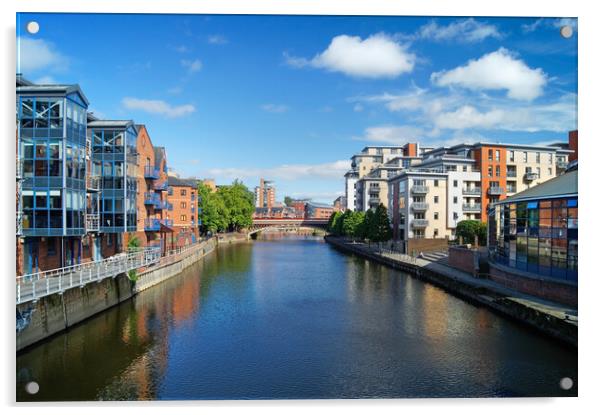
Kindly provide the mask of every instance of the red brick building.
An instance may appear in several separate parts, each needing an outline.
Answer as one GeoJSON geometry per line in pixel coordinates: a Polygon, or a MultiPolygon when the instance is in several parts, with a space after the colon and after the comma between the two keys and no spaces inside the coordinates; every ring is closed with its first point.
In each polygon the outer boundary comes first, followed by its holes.
{"type": "Polygon", "coordinates": [[[199,236],[198,209],[197,181],[193,179],[183,179],[176,177],[170,176],[168,180],[169,189],[168,200],[173,209],[171,217],[173,221],[173,226],[174,232],[172,236],[174,246],[181,247],[189,245],[196,242],[199,236]]]}

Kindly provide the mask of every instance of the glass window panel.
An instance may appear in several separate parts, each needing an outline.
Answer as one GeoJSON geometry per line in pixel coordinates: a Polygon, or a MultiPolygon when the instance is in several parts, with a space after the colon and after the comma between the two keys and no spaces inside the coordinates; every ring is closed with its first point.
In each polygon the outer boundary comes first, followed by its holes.
{"type": "Polygon", "coordinates": [[[62,162],[59,160],[50,160],[49,163],[49,176],[61,176],[62,174],[62,169],[61,171],[62,166],[62,162]]]}
{"type": "Polygon", "coordinates": [[[48,100],[38,98],[36,101],[35,109],[36,113],[36,118],[48,118],[49,106],[49,104],[48,100]]]}
{"type": "Polygon", "coordinates": [[[33,103],[33,99],[29,98],[23,98],[21,101],[21,116],[23,117],[27,117],[32,118],[33,116],[33,109],[34,105],[33,103]]]}
{"type": "Polygon", "coordinates": [[[552,206],[552,205],[551,201],[540,201],[540,208],[551,208],[552,206]]]}
{"type": "Polygon", "coordinates": [[[578,227],[578,209],[579,208],[575,207],[573,208],[569,208],[568,211],[568,223],[567,221],[568,228],[573,229],[577,229],[578,227]]]}
{"type": "Polygon", "coordinates": [[[41,177],[45,177],[48,176],[48,162],[45,160],[36,160],[35,163],[35,176],[41,177]]]}
{"type": "Polygon", "coordinates": [[[63,100],[61,99],[59,100],[51,100],[50,103],[50,117],[57,118],[62,118],[63,114],[63,100]]]}
{"type": "Polygon", "coordinates": [[[33,191],[23,191],[22,196],[22,205],[24,209],[33,209],[34,207],[34,200],[33,191]]]}
{"type": "Polygon", "coordinates": [[[48,210],[37,210],[39,211],[35,211],[34,222],[35,220],[35,227],[38,228],[47,228],[48,226],[48,210]]]}
{"type": "Polygon", "coordinates": [[[49,157],[53,159],[57,159],[61,158],[61,147],[60,143],[56,142],[50,142],[49,145],[49,157]]]}
{"type": "Polygon", "coordinates": [[[578,202],[577,199],[568,199],[567,201],[567,205],[569,208],[572,207],[576,207],[578,206],[577,203],[578,202]]]}
{"type": "Polygon", "coordinates": [[[34,157],[34,147],[33,143],[27,142],[29,143],[23,143],[23,157],[29,159],[35,158],[34,157]]]}
{"type": "Polygon", "coordinates": [[[34,163],[33,160],[24,160],[23,163],[23,173],[24,177],[33,177],[33,167],[34,163]]]}
{"type": "Polygon", "coordinates": [[[35,122],[35,128],[48,128],[48,120],[46,119],[36,119],[35,122]]]}
{"type": "MultiPolygon", "coordinates": [[[[22,119],[21,122],[22,131],[21,131],[23,136],[26,133],[22,130],[27,129],[25,130],[30,129],[34,127],[34,123],[32,119],[22,119]]],[[[31,136],[30,134],[29,136],[31,136]]]]}
{"type": "Polygon", "coordinates": [[[50,218],[49,227],[52,228],[61,228],[62,226],[62,210],[51,210],[50,213],[50,218]]]}

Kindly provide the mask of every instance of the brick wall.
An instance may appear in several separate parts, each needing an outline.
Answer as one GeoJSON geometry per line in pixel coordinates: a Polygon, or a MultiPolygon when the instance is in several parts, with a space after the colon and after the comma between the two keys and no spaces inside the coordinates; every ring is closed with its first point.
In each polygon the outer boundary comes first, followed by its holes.
{"type": "Polygon", "coordinates": [[[476,277],[478,272],[479,266],[479,254],[478,250],[474,250],[463,247],[450,247],[449,249],[448,264],[452,267],[468,273],[476,277]]]}
{"type": "Polygon", "coordinates": [[[513,271],[509,268],[490,263],[490,279],[503,285],[521,292],[553,301],[559,302],[577,307],[577,286],[533,276],[533,278],[513,271]]]}
{"type": "Polygon", "coordinates": [[[407,253],[411,255],[414,251],[417,255],[420,252],[445,251],[448,249],[448,240],[441,238],[423,238],[419,239],[409,239],[407,242],[407,253]]]}

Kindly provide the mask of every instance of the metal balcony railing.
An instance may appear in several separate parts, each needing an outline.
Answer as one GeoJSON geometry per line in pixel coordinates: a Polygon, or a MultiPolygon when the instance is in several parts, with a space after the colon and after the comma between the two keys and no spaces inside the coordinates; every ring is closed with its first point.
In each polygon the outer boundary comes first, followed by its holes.
{"type": "Polygon", "coordinates": [[[511,170],[513,171],[507,171],[507,172],[506,176],[509,177],[513,177],[513,178],[517,177],[517,174],[515,170],[511,170]]]}
{"type": "Polygon", "coordinates": [[[463,204],[462,207],[463,211],[470,212],[480,212],[481,210],[481,204],[463,204]]]}
{"type": "Polygon", "coordinates": [[[17,160],[16,158],[16,179],[18,180],[22,179],[23,175],[23,160],[18,158],[17,160]]]}
{"type": "Polygon", "coordinates": [[[411,222],[411,226],[415,228],[424,228],[428,226],[429,222],[427,219],[413,219],[411,222]]]}
{"type": "Polygon", "coordinates": [[[480,195],[481,193],[481,188],[479,187],[474,187],[470,188],[463,188],[462,192],[466,195],[480,195]]]}
{"type": "Polygon", "coordinates": [[[168,227],[173,227],[173,220],[171,219],[163,219],[160,221],[161,225],[168,227]]]}
{"type": "Polygon", "coordinates": [[[96,192],[100,191],[101,187],[101,177],[97,175],[91,175],[86,177],[86,191],[91,192],[96,192]]]}
{"type": "Polygon", "coordinates": [[[505,189],[502,187],[493,186],[488,188],[488,194],[491,195],[502,195],[505,193],[505,189]]]}
{"type": "Polygon", "coordinates": [[[411,205],[412,210],[417,211],[424,211],[428,210],[429,205],[425,202],[413,202],[411,205]]]}
{"type": "Polygon", "coordinates": [[[160,182],[155,182],[154,187],[153,185],[154,190],[161,191],[167,191],[168,189],[168,183],[167,181],[164,181],[160,182]]]}
{"type": "Polygon", "coordinates": [[[23,213],[18,211],[16,213],[16,235],[22,235],[23,228],[22,227],[23,217],[23,213]]]}
{"type": "Polygon", "coordinates": [[[526,181],[531,181],[536,180],[540,177],[539,176],[537,173],[533,172],[527,172],[526,174],[525,172],[524,179],[526,181]]]}
{"type": "Polygon", "coordinates": [[[160,177],[160,173],[159,169],[154,167],[155,166],[145,166],[144,171],[144,177],[148,179],[157,179],[160,177]]]}
{"type": "Polygon", "coordinates": [[[168,202],[167,203],[167,210],[169,211],[173,211],[173,204],[168,202]]]}
{"type": "Polygon", "coordinates": [[[85,219],[86,231],[89,232],[98,232],[100,229],[100,215],[98,214],[87,214],[85,215],[85,219]]]}
{"type": "Polygon", "coordinates": [[[168,207],[168,202],[164,200],[160,200],[160,199],[154,204],[154,208],[157,210],[161,210],[169,208],[168,207]]]}
{"type": "Polygon", "coordinates": [[[415,194],[424,194],[428,193],[429,189],[429,187],[428,186],[420,185],[415,185],[411,187],[411,192],[415,194]]]}
{"type": "Polygon", "coordinates": [[[158,194],[150,192],[145,192],[144,195],[144,204],[148,205],[152,205],[156,206],[157,204],[161,202],[161,200],[158,194]]]}
{"type": "Polygon", "coordinates": [[[147,218],[145,219],[144,230],[147,231],[159,231],[160,229],[161,224],[161,220],[156,218],[147,218]]]}

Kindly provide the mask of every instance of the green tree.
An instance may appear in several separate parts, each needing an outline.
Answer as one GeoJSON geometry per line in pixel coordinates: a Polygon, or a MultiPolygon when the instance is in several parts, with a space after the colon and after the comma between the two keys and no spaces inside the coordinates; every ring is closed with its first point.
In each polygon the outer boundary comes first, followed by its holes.
{"type": "Polygon", "coordinates": [[[239,231],[244,228],[249,228],[252,224],[252,216],[255,209],[253,200],[254,198],[253,194],[241,181],[235,180],[232,185],[226,186],[222,186],[218,189],[217,194],[222,200],[228,211],[227,224],[229,231],[239,231]]]}
{"type": "Polygon", "coordinates": [[[354,239],[361,235],[363,231],[362,227],[365,217],[364,212],[358,212],[347,210],[342,217],[342,231],[345,236],[351,237],[354,239]]]}
{"type": "Polygon", "coordinates": [[[477,220],[463,220],[457,223],[456,230],[456,237],[462,239],[463,243],[470,244],[474,244],[476,236],[479,245],[485,245],[487,236],[487,224],[477,220]]]}
{"type": "Polygon", "coordinates": [[[340,216],[343,214],[339,211],[334,211],[329,218],[329,223],[328,221],[327,229],[329,233],[334,234],[334,231],[336,223],[340,218],[340,216]]]}
{"type": "Polygon", "coordinates": [[[141,246],[141,242],[140,240],[135,234],[131,233],[129,235],[127,246],[128,250],[131,249],[135,249],[140,247],[141,246]]]}
{"type": "Polygon", "coordinates": [[[390,223],[386,208],[381,202],[376,208],[371,216],[370,223],[368,223],[368,238],[373,242],[384,242],[390,240],[392,237],[392,232],[390,223]]]}
{"type": "Polygon", "coordinates": [[[201,232],[208,232],[226,231],[229,221],[229,212],[221,196],[217,192],[212,192],[210,188],[202,183],[199,183],[198,188],[198,195],[199,213],[201,224],[201,232]]]}
{"type": "Polygon", "coordinates": [[[372,214],[371,209],[367,212],[356,212],[358,219],[358,223],[355,229],[354,235],[353,235],[355,239],[365,240],[367,238],[368,230],[368,219],[368,213],[372,214]]]}
{"type": "Polygon", "coordinates": [[[287,196],[285,196],[284,199],[284,204],[289,207],[292,206],[293,199],[291,197],[287,196]]]}

